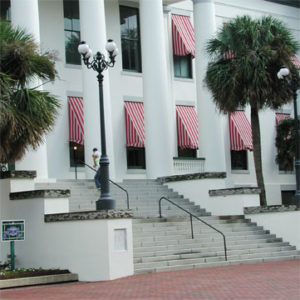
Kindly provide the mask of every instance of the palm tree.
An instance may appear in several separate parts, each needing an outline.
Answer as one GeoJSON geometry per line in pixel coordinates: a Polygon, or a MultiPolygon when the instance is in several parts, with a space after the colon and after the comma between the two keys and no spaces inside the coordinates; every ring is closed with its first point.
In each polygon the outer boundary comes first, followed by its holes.
{"type": "Polygon", "coordinates": [[[54,123],[58,111],[59,105],[57,99],[48,92],[28,87],[29,83],[35,82],[39,79],[44,81],[55,80],[56,74],[54,59],[54,55],[48,52],[40,53],[38,45],[34,41],[33,36],[18,28],[14,28],[8,22],[0,21],[0,129],[0,161],[4,163],[11,162],[22,158],[28,148],[36,149],[43,141],[43,136],[50,131],[54,123]]]}
{"type": "Polygon", "coordinates": [[[258,113],[264,108],[276,109],[292,100],[293,94],[293,90],[291,86],[291,80],[278,80],[277,73],[282,66],[287,66],[291,71],[290,77],[296,75],[299,82],[299,75],[291,59],[299,48],[298,43],[293,39],[292,35],[282,22],[270,16],[254,20],[247,16],[242,16],[226,23],[218,32],[216,37],[209,40],[207,46],[207,51],[211,56],[212,61],[208,65],[205,81],[212,93],[214,101],[219,110],[224,113],[230,113],[240,107],[244,107],[250,104],[253,144],[254,160],[258,187],[261,189],[260,200],[261,205],[265,206],[267,204],[266,200],[261,157],[261,144],[259,118],[258,113]]]}

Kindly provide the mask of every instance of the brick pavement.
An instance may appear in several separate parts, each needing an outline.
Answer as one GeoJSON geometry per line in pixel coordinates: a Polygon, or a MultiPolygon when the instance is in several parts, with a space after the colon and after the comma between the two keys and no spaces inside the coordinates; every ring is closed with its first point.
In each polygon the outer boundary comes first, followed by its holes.
{"type": "Polygon", "coordinates": [[[195,299],[212,300],[219,299],[246,300],[254,299],[271,300],[300,300],[300,260],[295,260],[291,261],[285,261],[254,264],[225,266],[206,268],[202,268],[191,270],[136,275],[111,281],[86,283],[82,282],[76,283],[48,285],[4,290],[0,291],[0,300],[6,300],[10,299],[19,300],[88,300],[92,299],[111,300],[121,300],[125,299],[136,300],[182,300],[195,299]]]}

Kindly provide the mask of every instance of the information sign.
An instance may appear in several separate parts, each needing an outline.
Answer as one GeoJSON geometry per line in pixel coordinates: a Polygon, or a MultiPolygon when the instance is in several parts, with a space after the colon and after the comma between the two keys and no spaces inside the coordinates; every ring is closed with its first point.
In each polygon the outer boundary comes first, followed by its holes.
{"type": "Polygon", "coordinates": [[[4,241],[24,241],[25,237],[25,221],[23,220],[5,220],[1,221],[1,240],[4,241]]]}

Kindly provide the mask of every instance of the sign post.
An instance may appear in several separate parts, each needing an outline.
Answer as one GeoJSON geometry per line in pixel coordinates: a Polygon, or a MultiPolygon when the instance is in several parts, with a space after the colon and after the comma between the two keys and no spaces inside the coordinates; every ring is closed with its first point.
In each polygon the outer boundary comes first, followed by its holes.
{"type": "Polygon", "coordinates": [[[14,241],[10,241],[10,259],[11,271],[15,269],[15,243],[14,241]]]}
{"type": "Polygon", "coordinates": [[[15,270],[15,241],[24,241],[25,239],[25,221],[23,220],[5,220],[1,221],[1,238],[3,242],[9,241],[10,243],[10,264],[11,270],[15,270]]]}

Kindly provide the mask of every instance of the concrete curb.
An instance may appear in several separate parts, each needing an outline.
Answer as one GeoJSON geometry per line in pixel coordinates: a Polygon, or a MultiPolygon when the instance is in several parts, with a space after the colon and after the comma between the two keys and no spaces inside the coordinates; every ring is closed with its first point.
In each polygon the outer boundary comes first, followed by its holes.
{"type": "Polygon", "coordinates": [[[0,289],[10,288],[17,287],[33,285],[37,285],[54,283],[65,282],[78,281],[78,274],[70,273],[66,273],[68,274],[62,274],[50,275],[31,277],[18,278],[14,279],[10,279],[0,280],[0,289]]]}

